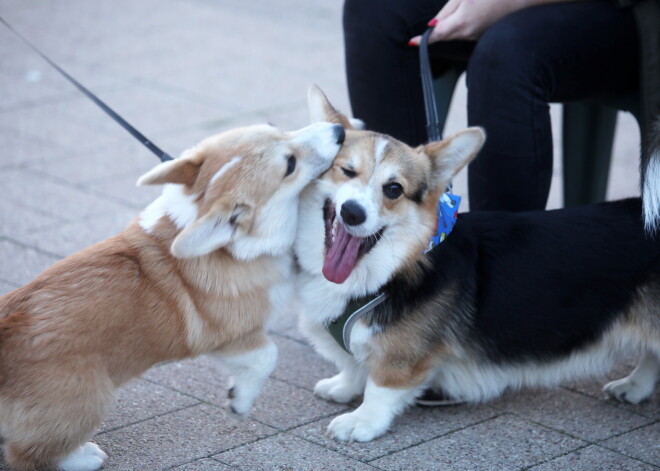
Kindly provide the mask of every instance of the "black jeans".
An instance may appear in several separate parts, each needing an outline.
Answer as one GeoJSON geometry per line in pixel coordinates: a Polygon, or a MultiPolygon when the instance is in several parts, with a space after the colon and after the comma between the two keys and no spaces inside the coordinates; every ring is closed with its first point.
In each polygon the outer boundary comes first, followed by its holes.
{"type": "MultiPolygon", "coordinates": [[[[441,70],[448,60],[467,60],[468,110],[468,125],[485,127],[487,142],[477,159],[470,166],[468,175],[470,206],[474,211],[503,209],[517,211],[546,208],[552,173],[552,139],[548,103],[603,98],[631,92],[639,88],[639,57],[636,26],[631,11],[618,9],[606,0],[591,0],[543,5],[522,10],[504,18],[490,27],[477,42],[453,41],[433,44],[430,49],[434,70],[441,70]]],[[[407,45],[408,40],[424,30],[428,21],[440,10],[446,0],[346,0],[344,6],[344,36],[349,94],[354,116],[365,121],[369,129],[391,135],[413,146],[426,141],[425,119],[419,71],[418,49],[407,45]]]]}

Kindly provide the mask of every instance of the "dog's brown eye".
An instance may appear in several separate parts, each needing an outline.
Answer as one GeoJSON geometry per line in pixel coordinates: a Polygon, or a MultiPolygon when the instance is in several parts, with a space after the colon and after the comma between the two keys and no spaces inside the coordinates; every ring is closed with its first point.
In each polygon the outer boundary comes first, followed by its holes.
{"type": "Polygon", "coordinates": [[[357,175],[358,174],[354,171],[343,167],[341,168],[345,176],[349,178],[355,178],[357,175]]]}
{"type": "Polygon", "coordinates": [[[287,160],[287,168],[285,176],[286,177],[293,173],[295,169],[296,165],[296,159],[294,155],[290,155],[287,160]]]}
{"type": "Polygon", "coordinates": [[[383,191],[386,197],[390,199],[395,199],[399,197],[403,192],[403,187],[398,183],[389,183],[383,186],[383,191]]]}

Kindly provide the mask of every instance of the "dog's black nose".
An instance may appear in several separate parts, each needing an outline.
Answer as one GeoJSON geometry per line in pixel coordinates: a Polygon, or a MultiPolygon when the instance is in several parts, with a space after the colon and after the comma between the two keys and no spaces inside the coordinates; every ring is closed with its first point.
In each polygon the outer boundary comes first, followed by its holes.
{"type": "Polygon", "coordinates": [[[334,133],[336,138],[336,143],[341,145],[344,142],[345,138],[345,132],[344,128],[340,125],[336,125],[334,129],[334,133]]]}
{"type": "Polygon", "coordinates": [[[343,221],[345,225],[353,226],[358,225],[362,223],[366,220],[366,214],[364,210],[357,202],[353,200],[349,200],[342,204],[340,214],[343,221]]]}

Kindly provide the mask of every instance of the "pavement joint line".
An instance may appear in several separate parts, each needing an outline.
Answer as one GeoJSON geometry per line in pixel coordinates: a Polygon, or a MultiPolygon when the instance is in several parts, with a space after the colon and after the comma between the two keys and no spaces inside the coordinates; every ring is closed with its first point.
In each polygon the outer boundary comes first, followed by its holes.
{"type": "MultiPolygon", "coordinates": [[[[632,411],[628,410],[630,406],[636,406],[633,404],[627,403],[610,398],[607,394],[602,391],[600,396],[593,396],[588,393],[568,387],[561,386],[560,389],[564,389],[564,390],[578,394],[584,397],[599,401],[602,401],[611,406],[646,419],[656,420],[655,417],[651,417],[643,413],[636,411],[632,411]]],[[[651,398],[647,400],[641,402],[652,402],[655,398],[655,393],[651,398]]]]}
{"type": "Polygon", "coordinates": [[[32,250],[36,252],[41,255],[57,259],[53,263],[62,259],[66,257],[65,256],[53,253],[42,249],[38,247],[23,243],[17,240],[12,237],[6,236],[0,236],[0,242],[5,241],[26,249],[32,250]]]}
{"type": "Polygon", "coordinates": [[[182,411],[194,407],[199,406],[202,402],[198,402],[197,404],[192,404],[174,409],[139,420],[114,427],[101,431],[97,432],[94,436],[100,436],[125,428],[138,424],[161,417],[174,413],[182,411]]]}
{"type": "Polygon", "coordinates": [[[639,458],[629,455],[618,450],[609,447],[603,442],[616,438],[620,437],[627,434],[656,424],[660,422],[660,420],[656,420],[652,422],[647,424],[646,424],[607,438],[597,441],[592,444],[616,453],[642,462],[660,468],[660,466],[656,464],[651,463],[639,458]]]}
{"type": "Polygon", "coordinates": [[[503,413],[498,414],[496,410],[492,410],[497,413],[494,416],[483,419],[462,427],[445,432],[413,444],[399,450],[390,451],[380,456],[364,461],[363,462],[368,464],[379,459],[399,453],[406,450],[418,447],[428,442],[441,438],[446,437],[453,434],[496,419],[509,414],[503,413]]]}
{"type": "Polygon", "coordinates": [[[658,422],[658,420],[654,420],[642,415],[636,414],[638,417],[649,420],[650,422],[632,428],[603,438],[594,440],[575,435],[565,430],[558,429],[543,423],[530,419],[519,413],[514,411],[503,411],[505,414],[514,416],[522,420],[527,422],[569,437],[593,445],[597,445],[603,442],[632,432],[653,425],[658,422]]]}

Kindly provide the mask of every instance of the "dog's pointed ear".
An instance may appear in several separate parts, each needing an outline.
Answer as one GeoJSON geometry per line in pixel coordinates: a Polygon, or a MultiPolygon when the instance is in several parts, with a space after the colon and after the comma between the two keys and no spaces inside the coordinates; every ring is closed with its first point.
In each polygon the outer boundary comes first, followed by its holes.
{"type": "Polygon", "coordinates": [[[137,182],[137,186],[165,184],[169,183],[182,184],[190,186],[194,183],[197,178],[203,159],[203,152],[197,148],[193,148],[184,152],[179,158],[161,163],[140,177],[137,182]]]}
{"type": "Polygon", "coordinates": [[[486,137],[484,130],[478,127],[473,127],[461,131],[441,141],[433,142],[419,147],[419,149],[430,157],[433,163],[433,178],[436,183],[448,184],[455,175],[476,156],[483,145],[486,137]]]}
{"type": "Polygon", "coordinates": [[[178,258],[187,258],[205,255],[225,246],[241,235],[248,232],[252,224],[254,210],[251,206],[244,204],[235,204],[227,199],[221,199],[215,203],[209,211],[183,230],[174,240],[170,249],[172,254],[178,258]]]}
{"type": "Polygon", "coordinates": [[[346,129],[364,129],[364,122],[358,119],[353,118],[349,118],[339,111],[331,104],[322,90],[316,85],[311,85],[308,91],[308,107],[311,123],[322,122],[328,122],[340,124],[346,129]]]}

